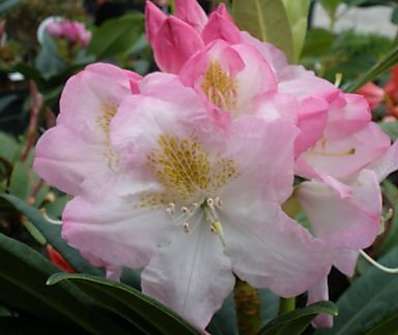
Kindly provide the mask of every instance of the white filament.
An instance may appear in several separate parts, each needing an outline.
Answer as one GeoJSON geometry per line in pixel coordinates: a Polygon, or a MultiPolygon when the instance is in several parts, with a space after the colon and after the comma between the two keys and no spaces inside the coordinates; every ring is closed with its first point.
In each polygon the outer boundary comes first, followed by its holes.
{"type": "Polygon", "coordinates": [[[390,268],[382,265],[372,258],[362,250],[360,250],[360,255],[365,258],[368,262],[380,270],[386,273],[391,274],[398,274],[398,268],[390,268]]]}

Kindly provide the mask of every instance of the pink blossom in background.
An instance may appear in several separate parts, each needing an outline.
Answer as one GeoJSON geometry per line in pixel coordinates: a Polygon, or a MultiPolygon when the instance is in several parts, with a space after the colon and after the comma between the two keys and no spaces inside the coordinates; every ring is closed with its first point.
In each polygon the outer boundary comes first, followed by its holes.
{"type": "MultiPolygon", "coordinates": [[[[329,111],[328,121],[322,137],[315,145],[301,155],[296,162],[296,173],[311,180],[300,184],[296,191],[299,199],[310,222],[313,234],[326,242],[330,249],[330,253],[334,255],[333,265],[348,276],[353,275],[359,251],[372,245],[381,229],[380,223],[382,212],[382,196],[379,184],[386,176],[398,168],[397,145],[391,146],[389,138],[376,124],[372,122],[368,103],[361,95],[344,94],[337,100],[329,111]]],[[[309,291],[309,303],[327,299],[328,295],[327,276],[321,282],[309,291]]],[[[320,316],[314,320],[317,326],[332,326],[332,320],[331,316],[320,316]]]]}
{"type": "Polygon", "coordinates": [[[54,20],[49,23],[46,28],[47,31],[50,36],[65,39],[69,42],[79,44],[84,47],[88,46],[91,40],[92,33],[88,31],[83,23],[76,21],[72,21],[63,19],[61,20],[54,20]]]}
{"type": "Polygon", "coordinates": [[[385,93],[383,89],[371,82],[369,82],[356,91],[356,93],[362,95],[368,102],[371,109],[372,111],[376,108],[384,101],[385,93]]]}

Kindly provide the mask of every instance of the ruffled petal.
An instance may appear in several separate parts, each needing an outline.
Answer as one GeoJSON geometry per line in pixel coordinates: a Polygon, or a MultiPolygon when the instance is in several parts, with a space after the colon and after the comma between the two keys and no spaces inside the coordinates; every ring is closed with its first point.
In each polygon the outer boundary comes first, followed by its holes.
{"type": "Polygon", "coordinates": [[[378,180],[381,181],[385,179],[388,175],[398,169],[398,142],[395,142],[380,159],[368,166],[368,168],[374,171],[378,177],[378,180]]]}
{"type": "Polygon", "coordinates": [[[268,288],[280,296],[287,297],[295,296],[302,293],[312,287],[328,273],[331,264],[330,256],[322,243],[311,237],[310,233],[282,212],[279,206],[254,199],[242,189],[240,193],[227,197],[223,196],[224,206],[220,216],[223,224],[225,243],[225,252],[231,259],[234,273],[255,287],[262,288],[268,288]]]}
{"type": "Polygon", "coordinates": [[[143,292],[153,297],[174,310],[187,320],[200,329],[204,329],[210,321],[212,316],[222,305],[225,298],[232,290],[235,282],[229,259],[224,254],[222,245],[216,235],[210,231],[210,227],[203,223],[197,225],[195,229],[187,234],[182,231],[177,233],[174,240],[167,246],[163,247],[144,270],[141,275],[143,292]]]}
{"type": "Polygon", "coordinates": [[[357,180],[350,185],[352,189],[352,195],[349,197],[343,197],[334,189],[320,182],[313,181],[300,184],[297,191],[298,197],[311,224],[314,235],[326,241],[330,246],[352,249],[360,249],[368,247],[373,243],[380,229],[380,218],[382,207],[381,193],[378,181],[375,173],[369,170],[365,170],[360,173],[357,180]]]}
{"type": "Polygon", "coordinates": [[[105,176],[117,168],[117,160],[110,145],[109,136],[109,124],[121,101],[130,94],[129,80],[139,80],[139,76],[111,65],[98,63],[89,66],[83,71],[68,80],[61,97],[60,107],[61,111],[57,119],[57,126],[47,131],[37,144],[34,165],[35,171],[48,182],[61,190],[73,195],[78,194],[82,190],[80,186],[84,179],[93,175],[100,175],[105,176]]]}
{"type": "Polygon", "coordinates": [[[63,215],[62,237],[72,246],[87,255],[95,255],[96,263],[100,262],[110,269],[121,266],[127,266],[133,268],[140,268],[146,266],[158,247],[163,241],[167,241],[171,233],[177,229],[164,209],[153,208],[143,205],[143,198],[146,194],[159,192],[160,186],[155,183],[145,182],[140,178],[136,179],[124,176],[118,176],[104,185],[98,185],[83,196],[76,197],[66,205],[63,215]]]}
{"type": "Polygon", "coordinates": [[[314,146],[309,150],[301,155],[296,163],[296,173],[301,176],[308,178],[319,178],[319,175],[328,175],[338,179],[348,178],[353,176],[365,167],[381,158],[390,146],[390,141],[388,137],[376,124],[371,122],[363,129],[349,136],[337,140],[326,138],[322,139],[314,146]]]}

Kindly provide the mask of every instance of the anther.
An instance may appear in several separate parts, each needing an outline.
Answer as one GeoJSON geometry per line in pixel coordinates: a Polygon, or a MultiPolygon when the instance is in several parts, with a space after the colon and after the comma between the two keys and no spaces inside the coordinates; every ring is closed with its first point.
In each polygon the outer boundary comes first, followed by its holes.
{"type": "Polygon", "coordinates": [[[181,207],[180,211],[185,214],[191,213],[190,212],[189,208],[188,208],[184,206],[182,207],[181,207]]]}

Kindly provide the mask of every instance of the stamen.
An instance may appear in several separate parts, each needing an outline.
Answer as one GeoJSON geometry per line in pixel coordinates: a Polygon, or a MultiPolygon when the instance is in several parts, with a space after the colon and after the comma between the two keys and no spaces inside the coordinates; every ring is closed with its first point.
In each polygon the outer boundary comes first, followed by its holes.
{"type": "Polygon", "coordinates": [[[225,247],[225,242],[223,229],[214,205],[215,203],[220,202],[220,199],[216,200],[216,201],[209,197],[206,201],[206,207],[204,207],[204,208],[206,219],[210,225],[210,229],[213,233],[217,234],[223,246],[225,247]]]}
{"type": "Polygon", "coordinates": [[[42,214],[45,220],[50,223],[56,225],[62,225],[63,222],[60,220],[56,220],[49,217],[44,207],[43,209],[41,209],[42,214]]]}
{"type": "Polygon", "coordinates": [[[350,150],[339,152],[329,152],[311,151],[312,155],[313,154],[330,157],[340,157],[353,155],[356,153],[356,149],[354,148],[348,149],[350,150]]]}
{"type": "Polygon", "coordinates": [[[362,250],[360,250],[360,255],[365,258],[368,262],[380,270],[386,273],[391,274],[398,274],[398,268],[393,268],[387,267],[379,263],[375,260],[372,258],[362,250]]]}

